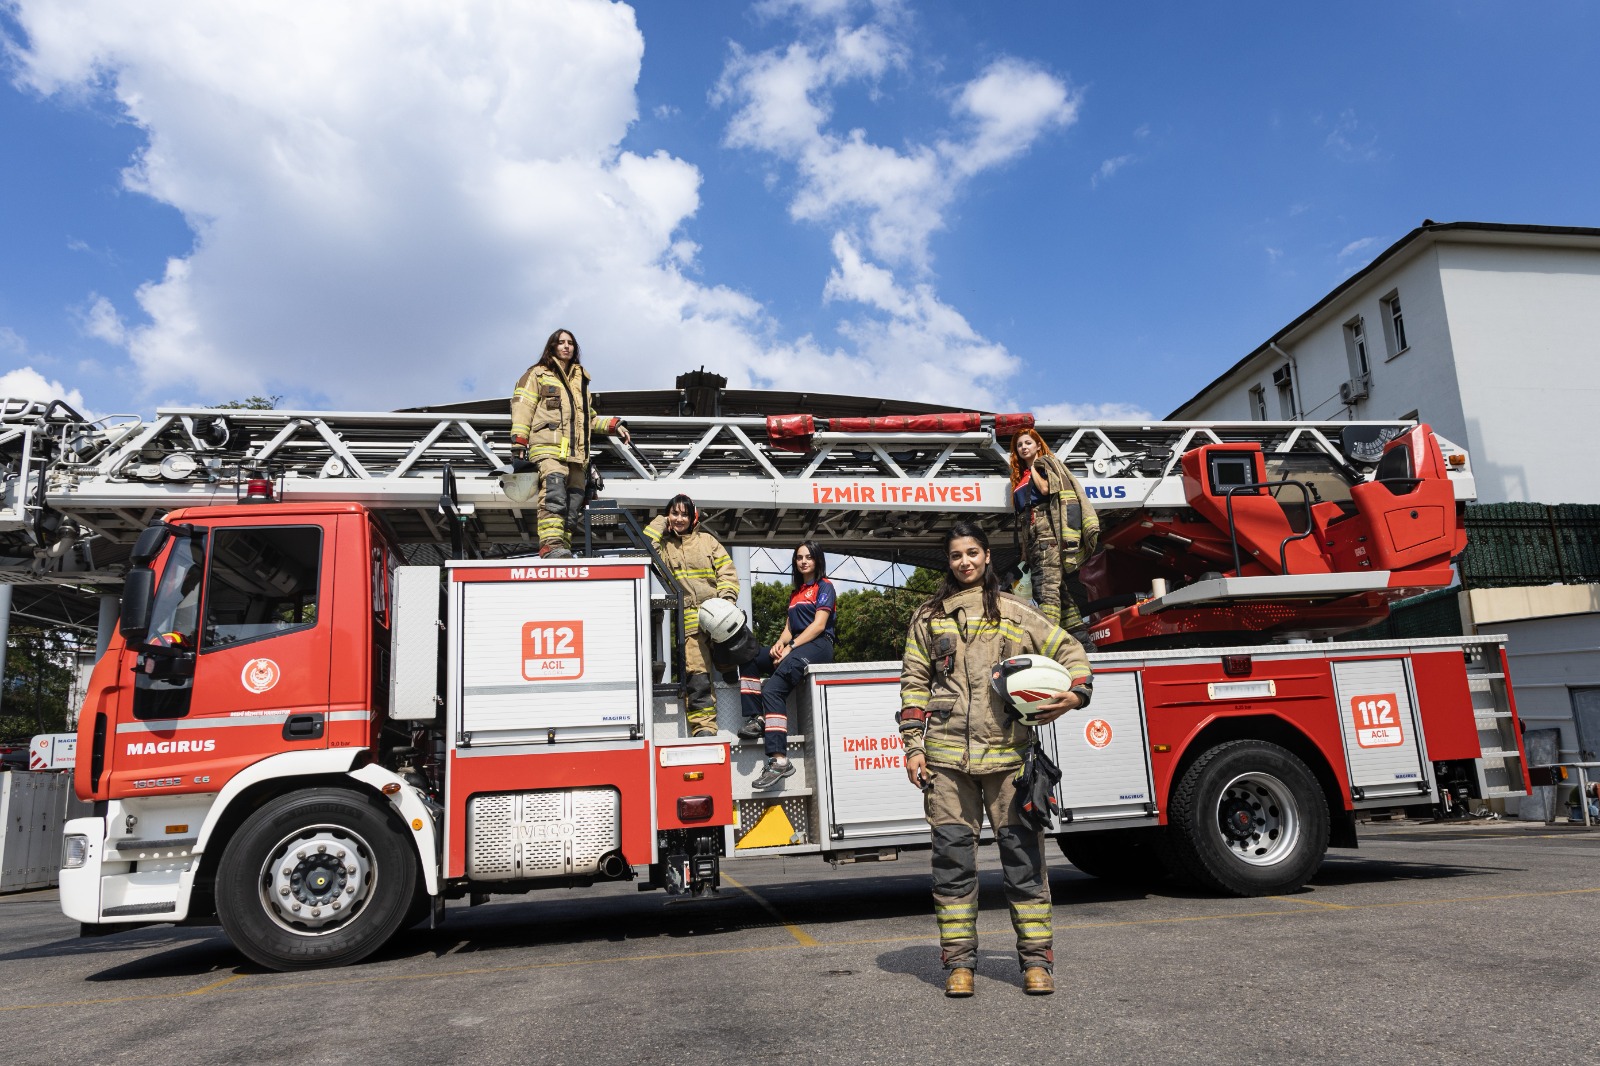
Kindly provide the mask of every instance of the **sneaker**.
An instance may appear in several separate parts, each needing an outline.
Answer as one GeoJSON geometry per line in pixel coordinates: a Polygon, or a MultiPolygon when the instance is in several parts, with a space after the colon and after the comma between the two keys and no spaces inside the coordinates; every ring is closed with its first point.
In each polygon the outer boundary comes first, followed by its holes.
{"type": "Polygon", "coordinates": [[[737,736],[742,740],[753,741],[762,739],[764,735],[764,719],[758,716],[746,719],[737,732],[737,736]]]}
{"type": "Polygon", "coordinates": [[[752,788],[756,791],[766,791],[775,787],[784,779],[794,774],[797,768],[793,761],[778,762],[776,758],[769,758],[762,772],[753,783],[752,788]]]}

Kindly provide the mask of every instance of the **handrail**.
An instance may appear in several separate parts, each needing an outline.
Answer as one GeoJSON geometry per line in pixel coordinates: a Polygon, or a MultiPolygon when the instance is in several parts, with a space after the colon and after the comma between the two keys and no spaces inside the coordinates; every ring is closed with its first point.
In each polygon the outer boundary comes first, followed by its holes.
{"type": "Polygon", "coordinates": [[[1288,543],[1311,536],[1314,531],[1311,519],[1311,491],[1304,482],[1294,479],[1284,479],[1279,481],[1263,482],[1236,486],[1226,491],[1226,510],[1233,553],[1235,575],[1241,574],[1242,566],[1233,506],[1234,494],[1261,489],[1267,489],[1292,485],[1301,489],[1306,519],[1306,529],[1302,532],[1286,537],[1280,544],[1280,574],[1289,575],[1286,555],[1288,543]]]}

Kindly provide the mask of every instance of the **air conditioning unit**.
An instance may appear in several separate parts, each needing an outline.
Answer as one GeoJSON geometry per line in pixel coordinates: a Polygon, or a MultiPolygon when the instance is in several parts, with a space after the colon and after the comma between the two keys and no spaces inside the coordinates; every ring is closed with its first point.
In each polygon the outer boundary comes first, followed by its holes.
{"type": "Polygon", "coordinates": [[[1367,397],[1369,392],[1368,382],[1363,378],[1355,378],[1341,384],[1340,389],[1341,401],[1346,404],[1352,404],[1367,397]]]}
{"type": "Polygon", "coordinates": [[[1272,379],[1275,386],[1281,387],[1290,386],[1292,379],[1290,366],[1287,364],[1278,368],[1273,372],[1272,379]]]}

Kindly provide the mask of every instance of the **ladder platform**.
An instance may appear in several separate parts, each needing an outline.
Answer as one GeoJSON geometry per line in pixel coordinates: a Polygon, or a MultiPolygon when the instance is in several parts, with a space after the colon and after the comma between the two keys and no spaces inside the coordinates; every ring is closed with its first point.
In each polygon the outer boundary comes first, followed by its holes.
{"type": "Polygon", "coordinates": [[[1356,573],[1298,574],[1215,578],[1202,580],[1139,604],[1140,614],[1151,615],[1165,610],[1223,604],[1291,599],[1303,603],[1309,601],[1329,602],[1364,592],[1388,591],[1391,586],[1391,571],[1369,571],[1356,573]]]}

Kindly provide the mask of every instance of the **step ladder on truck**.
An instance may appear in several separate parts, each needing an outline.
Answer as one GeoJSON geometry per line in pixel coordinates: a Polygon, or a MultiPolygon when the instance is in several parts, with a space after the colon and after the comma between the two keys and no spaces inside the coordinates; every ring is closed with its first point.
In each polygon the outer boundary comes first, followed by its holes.
{"type": "MultiPolygon", "coordinates": [[[[355,962],[453,898],[624,880],[686,896],[715,892],[723,862],[747,854],[814,854],[833,863],[881,859],[928,845],[919,794],[906,783],[897,746],[898,663],[814,667],[791,709],[791,755],[802,769],[771,793],[752,791],[761,753],[736,739],[737,695],[722,691],[717,738],[689,738],[670,661],[681,614],[656,558],[626,547],[625,529],[679,491],[690,491],[728,544],[793,543],[804,536],[870,547],[882,530],[926,550],[956,513],[1004,522],[1004,454],[983,418],[953,426],[813,426],[799,453],[781,425],[760,432],[735,420],[638,420],[639,472],[614,479],[592,553],[576,559],[464,558],[414,566],[416,544],[463,540],[485,555],[516,538],[521,507],[490,485],[510,469],[500,445],[474,429],[437,465],[382,417],[292,417],[273,435],[232,424],[226,451],[208,415],[168,416],[163,433],[134,432],[100,453],[81,445],[41,476],[41,496],[58,515],[111,540],[149,513],[131,554],[119,630],[94,672],[80,722],[76,788],[99,812],[66,826],[62,908],[90,932],[215,916],[247,956],[279,970],[355,962]],[[136,479],[115,449],[133,445],[142,464],[198,453],[184,479],[136,479]],[[290,469],[264,470],[299,432],[311,442],[290,469]],[[465,453],[481,446],[496,463],[463,474],[465,453]]],[[[1137,876],[1159,867],[1214,890],[1248,895],[1290,891],[1313,874],[1328,846],[1353,846],[1359,810],[1523,794],[1528,789],[1500,639],[1339,641],[1336,635],[1381,617],[1390,599],[1444,583],[1461,542],[1457,500],[1471,492],[1466,456],[1422,426],[1369,427],[1368,452],[1333,442],[1333,427],[1156,425],[1042,428],[1104,507],[1109,555],[1092,624],[1105,631],[1093,702],[1042,731],[1064,773],[1056,835],[1071,862],[1099,877],[1137,876]]]]}

